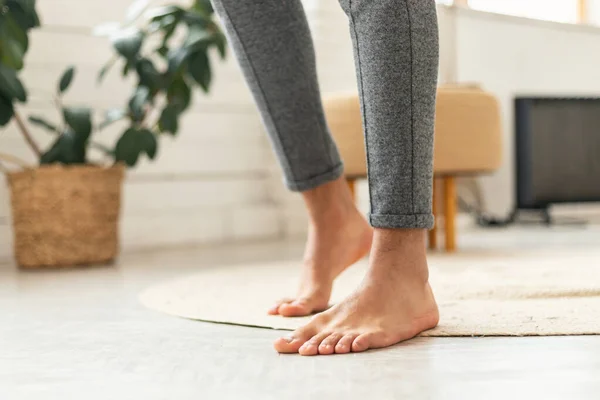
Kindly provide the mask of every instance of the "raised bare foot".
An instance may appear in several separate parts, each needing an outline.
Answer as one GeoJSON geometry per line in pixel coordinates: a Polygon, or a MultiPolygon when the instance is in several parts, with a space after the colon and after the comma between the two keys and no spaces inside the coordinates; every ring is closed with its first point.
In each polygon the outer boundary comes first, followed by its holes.
{"type": "Polygon", "coordinates": [[[279,300],[269,311],[269,315],[279,314],[283,316],[304,316],[327,309],[334,281],[336,277],[348,267],[364,257],[370,251],[372,240],[372,229],[356,207],[345,181],[341,178],[312,190],[302,193],[309,212],[310,219],[308,239],[305,251],[300,284],[296,297],[279,300]]]}
{"type": "Polygon", "coordinates": [[[320,354],[325,355],[336,353],[362,352],[369,349],[386,347],[413,338],[421,332],[435,327],[439,319],[438,309],[428,281],[428,272],[425,249],[425,232],[421,230],[388,230],[376,229],[370,263],[369,271],[358,289],[342,302],[322,313],[315,316],[310,322],[287,337],[277,339],[274,344],[276,350],[281,353],[299,353],[307,356],[320,354]]]}

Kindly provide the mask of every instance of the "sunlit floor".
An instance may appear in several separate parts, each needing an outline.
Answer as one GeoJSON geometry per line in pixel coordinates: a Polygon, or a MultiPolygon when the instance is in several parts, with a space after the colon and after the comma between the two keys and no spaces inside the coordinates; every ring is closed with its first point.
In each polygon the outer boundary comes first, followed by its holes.
{"type": "MultiPolygon", "coordinates": [[[[301,255],[301,242],[184,249],[124,255],[116,267],[46,272],[19,272],[11,265],[0,266],[0,385],[0,400],[40,399],[141,399],[332,399],[529,399],[598,399],[600,391],[600,336],[529,338],[428,338],[418,339],[387,349],[359,354],[309,358],[279,355],[272,350],[271,341],[281,333],[276,331],[196,322],[163,315],[143,308],[137,301],[137,292],[153,283],[206,268],[217,268],[234,263],[292,259],[301,255]]],[[[462,253],[486,252],[523,246],[600,246],[600,226],[586,228],[564,227],[553,229],[530,227],[467,232],[459,237],[462,253]]]]}

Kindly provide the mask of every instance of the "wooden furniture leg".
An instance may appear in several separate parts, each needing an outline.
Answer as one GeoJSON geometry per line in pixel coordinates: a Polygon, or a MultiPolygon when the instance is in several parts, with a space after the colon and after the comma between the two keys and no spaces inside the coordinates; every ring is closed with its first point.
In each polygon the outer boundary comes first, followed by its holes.
{"type": "Polygon", "coordinates": [[[352,178],[347,178],[347,182],[353,199],[356,201],[356,180],[352,178]]]}
{"type": "Polygon", "coordinates": [[[437,208],[437,195],[436,184],[436,180],[434,177],[433,182],[433,187],[432,202],[432,210],[434,217],[434,225],[432,229],[428,233],[429,249],[435,250],[437,247],[437,208]]]}
{"type": "Polygon", "coordinates": [[[444,210],[445,222],[444,226],[445,234],[445,248],[447,252],[454,252],[456,249],[456,225],[455,227],[457,210],[456,187],[456,178],[453,176],[447,176],[443,178],[444,188],[444,210]]]}

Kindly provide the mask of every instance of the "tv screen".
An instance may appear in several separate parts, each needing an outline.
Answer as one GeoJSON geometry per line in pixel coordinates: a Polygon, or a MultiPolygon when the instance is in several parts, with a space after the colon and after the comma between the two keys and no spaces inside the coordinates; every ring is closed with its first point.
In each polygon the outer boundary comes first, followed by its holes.
{"type": "Polygon", "coordinates": [[[518,97],[515,102],[516,136],[516,165],[517,207],[521,209],[544,208],[553,203],[566,203],[600,201],[600,98],[564,98],[518,97]]]}

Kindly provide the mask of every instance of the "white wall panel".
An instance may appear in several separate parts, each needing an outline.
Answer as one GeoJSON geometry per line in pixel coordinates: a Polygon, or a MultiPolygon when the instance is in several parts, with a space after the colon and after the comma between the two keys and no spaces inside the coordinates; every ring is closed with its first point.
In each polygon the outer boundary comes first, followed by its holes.
{"type": "MultiPolygon", "coordinates": [[[[261,125],[260,118],[233,55],[229,54],[227,61],[213,61],[213,83],[211,94],[207,96],[196,91],[192,108],[183,118],[177,138],[166,136],[161,139],[158,159],[153,164],[145,160],[134,170],[128,172],[123,197],[122,239],[124,250],[148,247],[221,242],[231,240],[273,237],[280,234],[280,222],[278,211],[268,211],[273,204],[268,191],[270,150],[261,125]]],[[[86,0],[38,0],[38,7],[44,26],[32,32],[29,51],[22,77],[29,91],[30,100],[27,106],[18,108],[22,115],[37,114],[58,122],[52,98],[61,73],[69,65],[76,65],[77,75],[64,100],[64,104],[93,107],[100,114],[106,109],[125,105],[135,82],[133,78],[122,80],[118,64],[99,86],[96,81],[98,71],[113,54],[109,41],[105,38],[91,36],[91,28],[101,22],[122,20],[130,2],[117,0],[98,1],[86,0]]],[[[0,132],[0,150],[34,163],[35,158],[13,125],[0,132]]],[[[0,261],[11,255],[8,195],[4,183],[0,192],[0,261]]],[[[94,137],[103,144],[114,144],[125,124],[116,124],[94,137]]],[[[44,148],[53,140],[51,135],[37,128],[32,128],[32,134],[44,148]]],[[[169,3],[173,1],[157,0],[151,4],[169,3]]]]}
{"type": "Polygon", "coordinates": [[[596,96],[600,95],[600,54],[597,50],[600,42],[600,28],[538,21],[461,9],[456,12],[456,49],[457,71],[456,78],[458,82],[478,82],[499,97],[503,113],[504,131],[504,160],[501,169],[491,177],[481,178],[481,182],[487,211],[497,215],[507,215],[514,206],[514,136],[513,99],[519,95],[596,96]]]}

